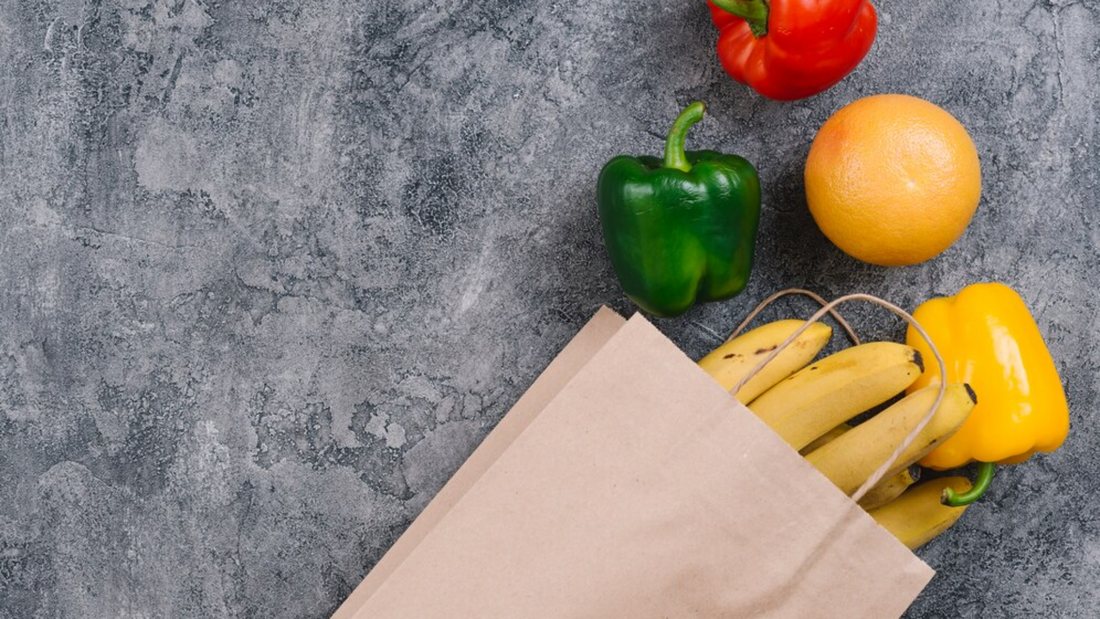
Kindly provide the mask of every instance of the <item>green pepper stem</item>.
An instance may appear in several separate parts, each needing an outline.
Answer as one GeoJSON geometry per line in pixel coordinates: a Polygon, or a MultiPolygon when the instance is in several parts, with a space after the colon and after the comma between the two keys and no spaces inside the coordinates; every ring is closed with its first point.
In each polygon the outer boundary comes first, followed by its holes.
{"type": "Polygon", "coordinates": [[[988,489],[993,478],[996,466],[992,463],[983,462],[979,463],[978,472],[974,485],[969,491],[957,494],[953,489],[949,487],[944,489],[941,501],[943,504],[951,507],[960,507],[971,504],[978,500],[988,489]]]}
{"type": "Polygon", "coordinates": [[[687,159],[684,146],[688,129],[703,118],[706,108],[705,104],[701,102],[694,102],[684,109],[675,120],[667,136],[663,163],[664,167],[676,169],[685,172],[690,171],[691,166],[687,159]]]}
{"type": "Polygon", "coordinates": [[[765,36],[768,31],[768,22],[769,8],[767,0],[709,0],[720,9],[737,17],[744,19],[748,25],[754,37],[759,38],[765,36]]]}

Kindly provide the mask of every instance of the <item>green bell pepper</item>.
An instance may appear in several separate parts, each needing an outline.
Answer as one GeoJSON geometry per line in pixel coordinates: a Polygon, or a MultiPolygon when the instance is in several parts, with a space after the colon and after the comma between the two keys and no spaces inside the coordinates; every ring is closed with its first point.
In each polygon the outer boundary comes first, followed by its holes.
{"type": "Polygon", "coordinates": [[[676,118],[667,137],[664,158],[620,156],[611,159],[601,171],[598,182],[598,204],[605,242],[616,274],[625,293],[642,309],[659,317],[678,316],[697,303],[726,299],[741,293],[749,280],[760,213],[761,196],[758,174],[745,158],[706,150],[685,152],[684,146],[687,130],[704,116],[705,104],[695,101],[676,118]]]}

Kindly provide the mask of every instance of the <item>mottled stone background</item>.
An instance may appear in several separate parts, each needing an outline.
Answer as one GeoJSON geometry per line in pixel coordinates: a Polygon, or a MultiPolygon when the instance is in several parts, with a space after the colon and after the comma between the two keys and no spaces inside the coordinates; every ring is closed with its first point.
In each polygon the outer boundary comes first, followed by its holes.
{"type": "MultiPolygon", "coordinates": [[[[1021,290],[1047,336],[1068,388],[1075,430],[1062,451],[1001,472],[990,497],[920,555],[940,572],[908,617],[1100,617],[1100,432],[1097,427],[1100,152],[1100,6],[1090,0],[880,0],[880,36],[862,67],[830,93],[797,103],[770,103],[727,79],[713,54],[716,35],[701,0],[670,2],[447,0],[10,0],[0,6],[0,618],[327,617],[564,343],[602,303],[629,312],[605,259],[594,207],[594,176],[604,160],[620,152],[658,152],[668,124],[683,104],[702,98],[712,112],[693,133],[690,144],[738,152],[758,164],[766,192],[757,270],[744,296],[659,325],[693,356],[708,351],[756,300],[781,287],[801,284],[829,294],[874,292],[907,306],[978,280],[1004,280],[1021,290]],[[916,94],[948,108],[972,131],[984,164],[984,198],[973,224],[955,248],[921,266],[886,270],[857,263],[834,248],[813,225],[804,205],[800,170],[815,130],[838,106],[882,91],[916,94]]],[[[869,336],[899,337],[901,326],[878,312],[852,309],[852,319],[869,336]]]]}

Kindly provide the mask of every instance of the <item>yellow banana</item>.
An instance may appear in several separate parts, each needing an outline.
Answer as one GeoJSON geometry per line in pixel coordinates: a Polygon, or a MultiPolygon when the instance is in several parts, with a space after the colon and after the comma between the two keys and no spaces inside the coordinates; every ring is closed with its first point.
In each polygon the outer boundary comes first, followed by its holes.
{"type": "Polygon", "coordinates": [[[950,487],[959,493],[968,491],[971,487],[971,482],[963,477],[942,477],[919,484],[908,489],[893,501],[869,512],[878,524],[890,532],[910,549],[915,550],[945,531],[959,519],[967,507],[949,507],[941,504],[941,497],[945,488],[950,487]]]}
{"type": "MultiPolygon", "coordinates": [[[[884,479],[869,491],[859,502],[860,506],[867,510],[873,509],[890,502],[896,498],[907,488],[913,484],[919,479],[921,470],[919,466],[914,465],[884,479]]],[[[808,445],[800,451],[801,455],[805,456],[851,430],[852,426],[844,422],[808,445]]]]}
{"type": "MultiPolygon", "coordinates": [[[[927,413],[937,394],[938,386],[930,386],[913,393],[836,439],[807,455],[806,459],[835,484],[846,494],[851,494],[870,477],[877,468],[890,457],[896,448],[927,413]]],[[[910,466],[952,435],[964,422],[976,403],[976,396],[971,388],[964,384],[951,384],[946,387],[944,398],[936,414],[899,458],[887,476],[891,476],[910,466]]]]}
{"type": "Polygon", "coordinates": [[[792,375],[750,402],[748,407],[797,451],[840,424],[900,393],[917,379],[923,371],[920,355],[914,348],[894,342],[873,342],[845,349],[816,362],[792,375]]]}
{"type": "Polygon", "coordinates": [[[914,465],[903,469],[894,475],[888,476],[866,493],[858,502],[860,506],[869,511],[887,504],[893,501],[917,481],[920,477],[921,468],[914,465]]]}
{"type": "MultiPolygon", "coordinates": [[[[779,320],[751,330],[720,346],[698,362],[699,366],[723,386],[726,390],[730,390],[780,344],[790,337],[805,322],[800,320],[779,320]]],[[[777,383],[808,364],[828,342],[832,334],[832,328],[819,322],[812,325],[748,382],[735,396],[739,401],[747,403],[777,383]]]]}
{"type": "Polygon", "coordinates": [[[842,423],[802,448],[799,453],[804,456],[832,441],[852,429],[852,426],[846,423],[842,423]]]}

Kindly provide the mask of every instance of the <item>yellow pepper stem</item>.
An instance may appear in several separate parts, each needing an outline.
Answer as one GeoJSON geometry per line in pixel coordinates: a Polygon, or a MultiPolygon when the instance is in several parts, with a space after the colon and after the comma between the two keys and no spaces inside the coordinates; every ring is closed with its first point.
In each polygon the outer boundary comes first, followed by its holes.
{"type": "Polygon", "coordinates": [[[996,466],[993,463],[983,462],[979,463],[977,476],[973,486],[969,491],[962,493],[957,493],[950,487],[945,488],[940,501],[945,505],[952,507],[962,507],[973,503],[979,499],[988,489],[993,478],[996,466]]]}

